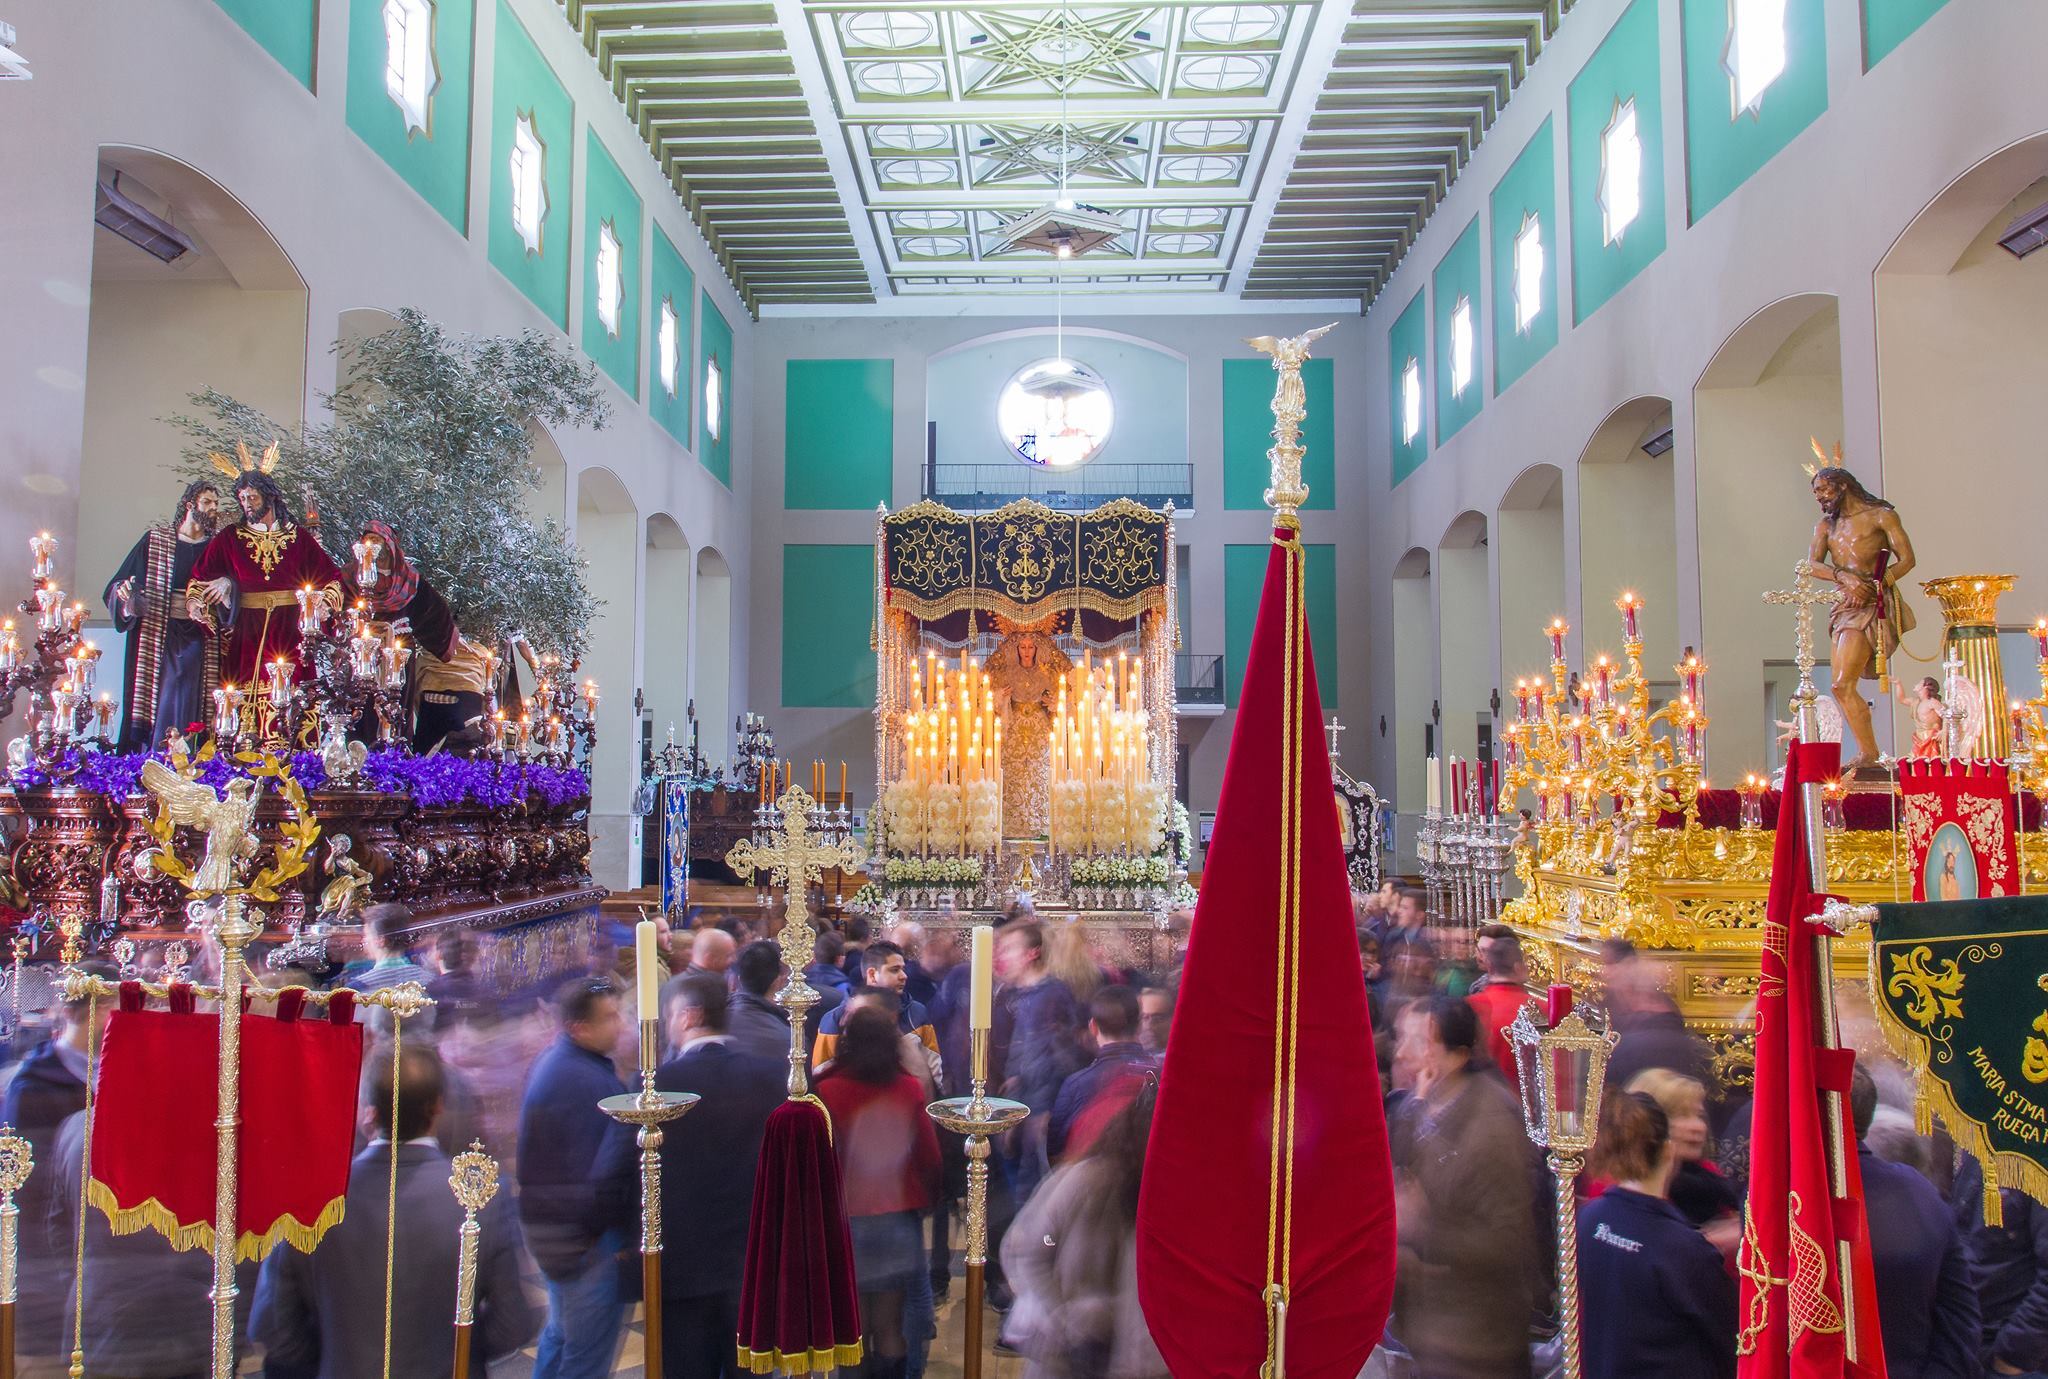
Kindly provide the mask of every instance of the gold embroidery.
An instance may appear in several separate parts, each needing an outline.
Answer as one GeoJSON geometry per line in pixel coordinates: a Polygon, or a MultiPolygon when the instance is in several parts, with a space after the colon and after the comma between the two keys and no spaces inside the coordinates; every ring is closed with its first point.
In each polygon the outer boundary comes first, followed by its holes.
{"type": "Polygon", "coordinates": [[[1938,965],[1932,965],[1932,949],[1922,944],[1903,954],[1891,954],[1892,972],[1885,989],[1894,997],[1910,996],[1904,1012],[1921,1027],[1931,1027],[1938,1018],[1963,1015],[1962,990],[1965,975],[1953,960],[1944,960],[1938,965]]]}
{"type": "Polygon", "coordinates": [[[239,525],[237,529],[252,558],[266,576],[271,575],[282,561],[285,552],[296,536],[297,527],[287,522],[270,531],[257,531],[245,525],[239,525]]]}
{"type": "Polygon", "coordinates": [[[1836,1335],[1844,1329],[1840,1310],[1826,1292],[1829,1267],[1827,1255],[1816,1240],[1798,1224],[1803,1201],[1797,1192],[1789,1193],[1790,1240],[1794,1271],[1788,1291],[1791,1336],[1795,1341],[1802,1331],[1836,1335]]]}
{"type": "Polygon", "coordinates": [[[1738,1254],[1737,1271],[1750,1288],[1747,1304],[1747,1314],[1738,1333],[1738,1354],[1746,1355],[1754,1352],[1757,1340],[1767,1328],[1773,1290],[1788,1283],[1790,1279],[1774,1276],[1757,1238],[1757,1213],[1750,1212],[1745,1225],[1738,1254]]]}

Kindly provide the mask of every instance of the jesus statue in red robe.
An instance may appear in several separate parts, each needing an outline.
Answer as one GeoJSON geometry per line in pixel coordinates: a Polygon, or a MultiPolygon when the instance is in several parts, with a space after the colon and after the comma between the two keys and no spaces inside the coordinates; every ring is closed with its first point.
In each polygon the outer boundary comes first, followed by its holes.
{"type": "Polygon", "coordinates": [[[225,629],[220,668],[222,683],[260,688],[264,666],[281,657],[293,662],[295,681],[308,679],[311,669],[298,659],[300,641],[297,590],[310,587],[321,591],[333,609],[341,605],[341,573],[309,529],[292,522],[275,478],[258,468],[238,474],[233,489],[243,519],[214,536],[193,567],[185,598],[195,617],[211,625],[209,606],[235,609],[232,623],[225,629]]]}

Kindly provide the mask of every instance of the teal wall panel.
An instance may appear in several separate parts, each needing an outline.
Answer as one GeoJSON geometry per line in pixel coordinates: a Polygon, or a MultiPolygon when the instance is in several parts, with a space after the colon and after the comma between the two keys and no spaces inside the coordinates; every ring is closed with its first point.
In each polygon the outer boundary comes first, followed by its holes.
{"type": "Polygon", "coordinates": [[[1556,344],[1558,337],[1557,264],[1563,243],[1555,205],[1555,157],[1552,122],[1547,118],[1491,193],[1489,210],[1494,354],[1494,393],[1501,393],[1556,344]],[[1542,248],[1542,267],[1537,276],[1538,306],[1525,329],[1518,324],[1519,304],[1516,292],[1516,262],[1518,238],[1533,215],[1535,241],[1542,248]]]}
{"type": "Polygon", "coordinates": [[[1481,411],[1485,398],[1485,357],[1489,347],[1482,300],[1483,267],[1479,220],[1475,218],[1448,250],[1432,274],[1431,291],[1434,344],[1436,443],[1441,446],[1481,411]],[[1452,363],[1454,315],[1461,301],[1470,304],[1471,356],[1469,381],[1462,392],[1454,392],[1452,363]]]}
{"type": "Polygon", "coordinates": [[[430,97],[426,129],[412,128],[385,86],[388,50],[382,7],[367,0],[356,0],[349,13],[345,119],[350,128],[390,167],[460,233],[467,234],[468,216],[474,38],[474,0],[435,0],[431,34],[437,80],[430,97]]]}
{"type": "MultiPolygon", "coordinates": [[[[1225,609],[1226,619],[1225,690],[1231,704],[1238,703],[1265,577],[1271,543],[1230,544],[1225,547],[1225,609]]],[[[1327,544],[1305,543],[1304,593],[1319,696],[1325,714],[1337,711],[1338,659],[1334,546],[1327,544]]]]}
{"type": "Polygon", "coordinates": [[[503,0],[498,0],[491,106],[491,158],[487,248],[489,260],[557,326],[567,331],[571,256],[573,103],[530,37],[503,0]],[[511,162],[515,124],[521,115],[531,115],[543,149],[546,204],[538,252],[529,251],[513,218],[511,162]]]}
{"type": "MultiPolygon", "coordinates": [[[[1261,509],[1270,483],[1269,451],[1275,419],[1271,410],[1276,374],[1268,358],[1222,360],[1224,503],[1226,509],[1261,509]]],[[[1303,424],[1304,475],[1309,495],[1303,510],[1335,508],[1334,361],[1312,358],[1304,362],[1302,373],[1307,409],[1303,424]]]]}
{"type": "Polygon", "coordinates": [[[700,302],[697,389],[697,408],[700,419],[697,455],[701,464],[730,489],[732,485],[731,442],[734,417],[735,377],[734,338],[730,327],[707,291],[702,293],[700,302]],[[714,368],[719,373],[721,396],[716,436],[713,432],[707,385],[714,368]]]}
{"type": "Polygon", "coordinates": [[[785,509],[868,510],[892,498],[893,423],[893,361],[888,359],[794,359],[786,361],[784,451],[785,509]]]}
{"type": "Polygon", "coordinates": [[[1724,62],[1731,31],[1730,0],[1683,0],[1682,11],[1689,221],[1696,223],[1774,156],[1827,109],[1826,48],[1822,0],[1785,0],[1786,66],[1751,110],[1736,112],[1732,77],[1724,62]]]}
{"type": "Polygon", "coordinates": [[[1567,102],[1570,205],[1575,321],[1585,320],[1663,251],[1666,240],[1658,7],[1657,0],[1635,0],[1617,21],[1569,87],[1567,102]],[[1602,138],[1621,104],[1633,100],[1642,153],[1641,210],[1614,244],[1604,240],[1601,200],[1602,138]]]}
{"type": "Polygon", "coordinates": [[[1397,485],[1421,466],[1430,452],[1430,362],[1426,292],[1420,290],[1396,320],[1389,334],[1389,406],[1391,453],[1391,485],[1397,485]],[[1415,363],[1421,383],[1419,417],[1412,439],[1404,439],[1403,376],[1411,360],[1415,363]]]}
{"type": "MultiPolygon", "coordinates": [[[[297,80],[310,90],[314,83],[318,20],[318,0],[216,0],[222,9],[297,80]]],[[[370,0],[357,0],[358,5],[368,4],[370,0]]]]}
{"type": "Polygon", "coordinates": [[[650,264],[651,299],[649,334],[650,367],[649,402],[651,415],[685,450],[694,449],[695,437],[691,427],[698,390],[692,383],[698,376],[693,364],[693,309],[695,298],[694,274],[659,225],[652,228],[650,264]],[[677,317],[675,391],[671,394],[660,374],[659,330],[664,302],[672,308],[677,317]]]}
{"type": "Polygon", "coordinates": [[[585,352],[630,396],[638,400],[641,329],[642,202],[623,172],[592,129],[587,132],[586,179],[581,249],[583,282],[582,343],[585,352]],[[619,243],[621,298],[615,334],[606,327],[599,314],[598,261],[602,226],[609,224],[619,243]]]}
{"type": "Polygon", "coordinates": [[[783,549],[781,702],[784,707],[872,709],[876,690],[876,657],[868,642],[874,614],[874,549],[871,543],[852,544],[789,544],[783,549]]]}
{"type": "Polygon", "coordinates": [[[1947,0],[1862,0],[1862,17],[1864,52],[1864,70],[1868,70],[1888,55],[1947,3],[1947,0]]]}

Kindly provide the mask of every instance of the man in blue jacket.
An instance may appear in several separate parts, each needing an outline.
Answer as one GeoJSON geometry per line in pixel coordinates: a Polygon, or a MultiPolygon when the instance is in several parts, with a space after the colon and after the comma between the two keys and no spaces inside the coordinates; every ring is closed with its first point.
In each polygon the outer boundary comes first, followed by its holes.
{"type": "Polygon", "coordinates": [[[1976,1379],[1982,1322],[1980,1308],[1961,1234],[1938,1189],[1915,1168],[1878,1158],[1865,1143],[1878,1103],[1876,1086],[1860,1061],[1855,1068],[1850,1102],[1861,1170],[1866,1224],[1870,1233],[1878,1308],[1888,1372],[1917,1379],[1976,1379]]]}
{"type": "Polygon", "coordinates": [[[1052,1105],[1047,1130],[1047,1152],[1051,1162],[1058,1163],[1072,1155],[1084,1153],[1107,1118],[1101,1111],[1128,1105],[1145,1077],[1157,1064],[1138,1041],[1139,997],[1129,986],[1110,985],[1100,988],[1090,1000],[1088,1030],[1095,1049],[1094,1062],[1066,1077],[1052,1105]],[[1076,1129],[1084,1129],[1086,1133],[1076,1137],[1076,1129]]]}
{"type": "Polygon", "coordinates": [[[549,1306],[534,1365],[534,1379],[606,1379],[614,1365],[624,1313],[618,1256],[627,1246],[629,1225],[635,1220],[636,1148],[631,1128],[608,1118],[598,1107],[603,1098],[628,1091],[611,1063],[623,1026],[618,990],[606,977],[572,978],[555,996],[561,1034],[533,1065],[521,1108],[517,1150],[521,1219],[532,1255],[546,1281],[549,1306]]]}

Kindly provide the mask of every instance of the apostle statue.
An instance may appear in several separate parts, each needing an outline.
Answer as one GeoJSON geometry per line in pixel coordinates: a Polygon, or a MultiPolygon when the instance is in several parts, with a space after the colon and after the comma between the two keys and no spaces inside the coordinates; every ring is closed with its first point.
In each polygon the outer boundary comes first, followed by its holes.
{"type": "Polygon", "coordinates": [[[321,592],[336,609],[341,601],[341,572],[322,549],[312,531],[293,520],[279,485],[269,471],[275,464],[276,446],[269,448],[261,463],[250,462],[245,448],[240,448],[245,464],[232,483],[240,520],[216,534],[194,565],[185,598],[194,617],[215,628],[223,638],[221,669],[224,681],[241,686],[261,686],[264,667],[281,656],[293,664],[295,681],[308,679],[311,668],[300,661],[297,591],[309,587],[321,592]]]}
{"type": "Polygon", "coordinates": [[[1914,551],[1893,505],[1871,494],[1849,470],[1838,465],[1815,469],[1810,486],[1823,514],[1815,529],[1805,574],[1835,583],[1841,596],[1830,613],[1832,695],[1858,751],[1842,765],[1845,774],[1878,764],[1881,756],[1873,734],[1871,708],[1858,689],[1860,680],[1875,675],[1877,658],[1889,655],[1915,623],[1896,586],[1916,566],[1914,551]]]}
{"type": "Polygon", "coordinates": [[[102,600],[126,642],[123,713],[119,744],[123,751],[148,751],[160,745],[165,734],[205,718],[207,699],[217,677],[215,647],[191,616],[183,595],[198,558],[217,529],[220,496],[213,482],[202,479],[186,486],[170,524],[151,527],[139,539],[107,586],[102,600]]]}
{"type": "Polygon", "coordinates": [[[415,653],[410,663],[413,674],[414,722],[411,741],[415,751],[425,752],[437,746],[464,749],[483,740],[478,724],[484,714],[490,666],[489,654],[463,637],[446,600],[408,559],[395,532],[387,523],[372,520],[353,544],[354,564],[345,576],[346,594],[365,603],[370,621],[388,623],[398,635],[410,637],[415,653]]]}
{"type": "Polygon", "coordinates": [[[998,626],[1007,634],[990,656],[986,667],[1004,728],[1002,751],[1003,787],[1002,830],[1011,837],[1035,837],[1047,833],[1050,820],[1050,733],[1060,684],[1072,665],[1041,627],[1023,627],[999,619],[998,626]]]}

